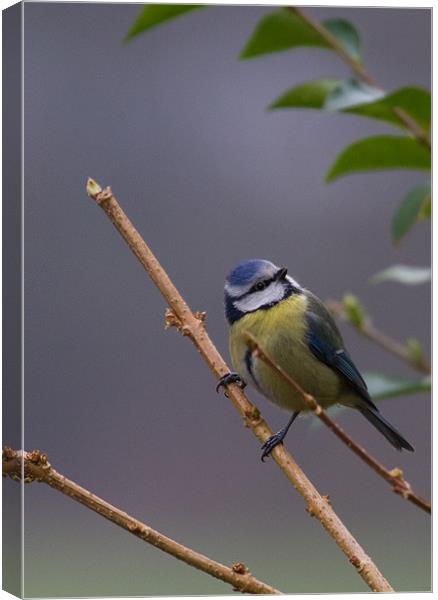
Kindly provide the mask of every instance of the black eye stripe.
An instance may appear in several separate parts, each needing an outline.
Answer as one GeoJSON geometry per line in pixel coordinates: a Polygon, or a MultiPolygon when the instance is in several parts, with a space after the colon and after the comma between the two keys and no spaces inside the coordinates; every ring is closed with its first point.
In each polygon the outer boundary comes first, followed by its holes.
{"type": "Polygon", "coordinates": [[[266,289],[271,283],[275,281],[274,277],[271,278],[266,280],[259,281],[249,290],[248,294],[252,293],[266,289]]]}
{"type": "Polygon", "coordinates": [[[241,295],[234,298],[233,297],[233,301],[239,301],[245,298],[251,294],[256,292],[261,291],[267,287],[273,282],[277,279],[273,276],[272,278],[265,280],[260,281],[253,285],[248,291],[241,295]],[[263,284],[263,288],[257,288],[258,284],[263,284]]]}

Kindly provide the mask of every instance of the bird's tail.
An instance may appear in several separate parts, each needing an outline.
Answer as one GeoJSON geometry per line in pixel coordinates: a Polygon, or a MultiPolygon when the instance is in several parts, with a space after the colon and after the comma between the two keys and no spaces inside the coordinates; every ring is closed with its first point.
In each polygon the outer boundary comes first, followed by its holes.
{"type": "Polygon", "coordinates": [[[394,427],[382,416],[378,410],[367,407],[360,407],[359,410],[368,421],[385,436],[385,437],[396,449],[400,451],[403,449],[410,451],[414,451],[414,449],[394,427]]]}

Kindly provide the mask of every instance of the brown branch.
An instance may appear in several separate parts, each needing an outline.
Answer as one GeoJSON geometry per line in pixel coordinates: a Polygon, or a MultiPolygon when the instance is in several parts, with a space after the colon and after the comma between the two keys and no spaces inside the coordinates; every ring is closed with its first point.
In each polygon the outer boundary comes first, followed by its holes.
{"type": "Polygon", "coordinates": [[[30,452],[16,451],[6,447],[3,451],[3,458],[2,462],[3,476],[8,476],[15,480],[23,480],[28,483],[34,481],[42,482],[59,491],[139,538],[155,547],[185,563],[233,586],[234,590],[242,593],[280,595],[280,591],[255,578],[247,569],[243,563],[236,563],[231,567],[226,566],[211,559],[179,543],[155,530],[90,492],[57,472],[49,463],[46,455],[36,450],[30,452]]]}
{"type": "MultiPolygon", "coordinates": [[[[350,67],[356,76],[367,84],[374,87],[382,89],[361,63],[349,54],[339,42],[336,37],[319,22],[315,20],[301,9],[296,7],[285,7],[291,12],[296,14],[322,37],[327,43],[350,67]]],[[[403,109],[399,107],[394,107],[393,111],[409,131],[416,137],[419,142],[430,150],[431,146],[430,140],[426,131],[403,109]]]]}
{"type": "Polygon", "coordinates": [[[328,309],[335,315],[351,325],[360,333],[380,346],[387,351],[417,370],[428,375],[431,375],[431,367],[423,357],[418,358],[411,355],[407,347],[393,339],[379,330],[374,326],[369,318],[365,318],[359,325],[352,323],[347,314],[342,303],[336,300],[327,300],[325,303],[328,309]]]}
{"type": "Polygon", "coordinates": [[[275,371],[286,381],[301,394],[309,409],[350,449],[366,463],[373,470],[392,486],[393,491],[422,509],[426,512],[431,513],[431,504],[425,499],[413,492],[410,484],[405,480],[402,472],[399,468],[395,468],[390,471],[387,469],[368,453],[365,449],[354,441],[345,432],[327,413],[317,402],[313,396],[305,392],[297,382],[285,371],[270,358],[262,348],[256,339],[248,332],[244,332],[244,336],[247,340],[249,346],[255,354],[275,371]]]}
{"type": "Polygon", "coordinates": [[[350,67],[357,77],[369,85],[375,87],[380,87],[359,61],[355,60],[344,48],[339,42],[336,37],[319,22],[315,20],[301,9],[296,7],[285,7],[291,12],[296,14],[322,37],[327,43],[350,67]]]}
{"type": "MultiPolygon", "coordinates": [[[[176,327],[184,335],[189,337],[217,379],[228,373],[229,368],[208,335],[204,325],[205,313],[194,314],[190,309],[152,252],[121,208],[109,187],[103,189],[90,178],[87,184],[87,192],[104,211],[163,295],[170,308],[167,312],[166,325],[176,327]]],[[[278,445],[272,452],[272,457],[289,480],[306,501],[309,514],[316,517],[335,541],[362,578],[373,591],[393,591],[393,589],[370,558],[338,517],[329,503],[327,498],[320,495],[301,469],[282,445],[278,445]]],[[[260,414],[259,410],[250,402],[238,385],[227,385],[227,394],[246,425],[261,442],[265,442],[273,433],[260,414]]]]}

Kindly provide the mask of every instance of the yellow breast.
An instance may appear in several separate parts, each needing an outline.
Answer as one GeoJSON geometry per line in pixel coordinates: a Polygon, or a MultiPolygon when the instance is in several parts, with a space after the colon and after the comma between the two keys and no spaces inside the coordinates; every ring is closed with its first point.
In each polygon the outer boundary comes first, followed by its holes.
{"type": "Polygon", "coordinates": [[[339,394],[340,384],[338,376],[315,357],[308,348],[306,337],[306,318],[307,297],[303,294],[294,294],[271,308],[258,310],[244,316],[230,328],[230,352],[234,368],[248,383],[253,385],[270,400],[289,410],[306,410],[302,396],[260,359],[253,356],[248,347],[248,343],[243,335],[246,331],[252,334],[266,353],[281,367],[307,392],[315,396],[324,407],[336,402],[339,394]]]}

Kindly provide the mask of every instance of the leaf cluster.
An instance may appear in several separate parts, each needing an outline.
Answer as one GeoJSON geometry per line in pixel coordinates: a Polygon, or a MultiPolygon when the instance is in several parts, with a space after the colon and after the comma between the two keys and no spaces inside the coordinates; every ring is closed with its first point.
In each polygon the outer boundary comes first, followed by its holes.
{"type": "MultiPolygon", "coordinates": [[[[338,18],[317,22],[305,17],[300,9],[284,7],[272,11],[262,18],[240,52],[239,59],[244,60],[259,58],[274,53],[306,48],[313,48],[338,54],[351,67],[351,73],[344,79],[324,78],[302,82],[286,90],[269,105],[268,110],[312,109],[328,113],[347,114],[383,122],[398,131],[388,135],[375,135],[356,141],[341,151],[327,171],[325,181],[332,182],[345,175],[388,169],[406,169],[431,173],[430,131],[431,125],[431,94],[426,90],[412,85],[389,92],[383,90],[370,77],[363,66],[363,47],[360,34],[351,22],[338,18]]],[[[416,223],[431,218],[431,188],[429,179],[418,184],[406,194],[394,215],[392,223],[392,236],[394,243],[399,243],[416,223]]],[[[129,40],[154,27],[183,14],[204,8],[208,5],[155,5],[145,5],[125,38],[129,40]]],[[[371,393],[375,399],[407,393],[430,390],[430,381],[403,380],[375,374],[367,378],[371,393]]],[[[415,286],[430,280],[431,274],[430,268],[395,265],[376,274],[371,281],[377,283],[390,281],[415,286]]],[[[360,330],[365,314],[357,299],[351,295],[344,298],[344,308],[353,325],[360,330]]],[[[417,341],[412,340],[420,357],[422,353],[417,341]]],[[[407,342],[406,347],[409,352],[414,352],[414,346],[407,342]]]]}

